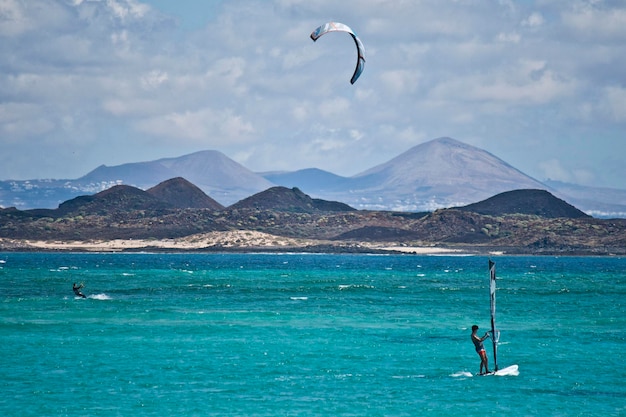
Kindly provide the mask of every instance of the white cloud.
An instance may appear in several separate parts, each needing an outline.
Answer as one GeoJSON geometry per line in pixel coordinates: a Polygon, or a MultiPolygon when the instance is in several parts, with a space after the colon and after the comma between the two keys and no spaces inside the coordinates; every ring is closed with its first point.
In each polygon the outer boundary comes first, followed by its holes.
{"type": "Polygon", "coordinates": [[[400,94],[404,95],[407,93],[413,93],[418,89],[420,75],[418,71],[414,70],[390,70],[392,71],[387,71],[381,74],[381,80],[385,87],[394,94],[400,94]]]}
{"type": "Polygon", "coordinates": [[[618,41],[623,41],[626,34],[626,9],[614,7],[609,7],[603,2],[574,2],[571,8],[563,12],[562,16],[564,25],[578,35],[577,37],[587,39],[606,39],[618,41]]]}
{"type": "Polygon", "coordinates": [[[433,97],[450,101],[457,100],[484,103],[499,103],[503,105],[518,105],[522,106],[544,104],[570,96],[575,92],[576,87],[575,83],[560,76],[546,67],[546,63],[541,61],[522,60],[511,64],[497,72],[481,74],[472,74],[465,77],[457,77],[452,81],[441,84],[433,89],[433,97]]]}
{"type": "Polygon", "coordinates": [[[512,43],[516,44],[520,42],[521,38],[519,34],[514,32],[510,33],[504,33],[500,32],[496,37],[497,41],[507,43],[512,43]]]}
{"type": "Polygon", "coordinates": [[[245,121],[241,115],[234,114],[232,110],[217,110],[206,108],[195,111],[189,111],[182,113],[173,113],[138,121],[135,125],[138,130],[157,136],[162,136],[178,140],[189,140],[199,142],[210,142],[214,144],[220,144],[245,143],[250,141],[254,130],[250,122],[245,121]]]}
{"type": "Polygon", "coordinates": [[[606,105],[606,110],[613,120],[619,123],[626,122],[626,88],[619,87],[615,86],[609,86],[604,89],[604,98],[606,105]]]}
{"type": "Polygon", "coordinates": [[[522,21],[522,26],[530,27],[531,28],[535,28],[544,25],[545,21],[545,20],[541,13],[535,12],[531,14],[526,18],[522,21]]]}
{"type": "Polygon", "coordinates": [[[349,100],[345,98],[341,97],[337,97],[326,100],[323,104],[319,106],[318,111],[321,116],[326,119],[335,119],[343,117],[351,108],[351,104],[349,100]]]}
{"type": "Polygon", "coordinates": [[[148,90],[152,90],[157,88],[167,81],[169,78],[167,72],[159,70],[153,70],[143,76],[142,76],[140,80],[143,87],[148,90]]]}
{"type": "Polygon", "coordinates": [[[541,181],[545,179],[564,182],[574,183],[584,185],[591,185],[596,178],[596,175],[589,169],[581,167],[570,167],[568,163],[567,167],[564,162],[556,158],[546,160],[542,161],[538,164],[542,173],[541,181]]]}
{"type": "Polygon", "coordinates": [[[573,178],[570,171],[564,167],[560,160],[553,158],[554,159],[545,160],[539,163],[539,166],[543,176],[542,179],[546,179],[565,182],[570,182],[573,178]]]}
{"type": "Polygon", "coordinates": [[[0,34],[3,36],[15,36],[31,29],[36,25],[36,22],[30,20],[26,12],[17,0],[6,0],[1,2],[0,3],[0,34]]]}
{"type": "Polygon", "coordinates": [[[0,104],[0,134],[5,142],[9,142],[22,141],[33,136],[37,136],[48,133],[54,130],[55,124],[46,114],[45,109],[33,104],[8,103],[0,104]]]}
{"type": "Polygon", "coordinates": [[[106,0],[106,4],[112,10],[114,15],[123,21],[129,18],[140,19],[144,17],[150,9],[150,7],[137,1],[133,0],[106,0]]]}
{"type": "MultiPolygon", "coordinates": [[[[623,71],[626,61],[626,4],[615,2],[589,2],[513,1],[483,2],[450,0],[396,1],[373,0],[319,1],[288,0],[220,2],[202,24],[186,30],[185,13],[203,14],[187,5],[177,16],[169,16],[150,0],[0,0],[0,150],[0,178],[71,177],[99,165],[147,159],[148,155],[169,156],[202,149],[216,149],[243,159],[257,170],[313,167],[355,174],[428,139],[444,136],[473,141],[539,178],[548,171],[563,178],[599,178],[607,155],[626,154],[623,132],[626,104],[623,71]],[[354,86],[348,82],[357,59],[351,37],[337,34],[314,44],[309,37],[311,30],[328,20],[344,21],[358,33],[366,47],[366,69],[354,86]],[[540,139],[545,160],[556,159],[562,165],[537,167],[537,153],[519,144],[540,139]],[[587,161],[563,138],[575,138],[579,147],[588,147],[587,161]],[[39,152],[58,165],[37,163],[39,157],[32,152],[32,144],[37,143],[39,152]],[[80,161],[68,160],[67,146],[82,152],[80,161]],[[595,132],[601,132],[605,147],[592,144],[595,132]],[[584,166],[588,174],[576,173],[575,166],[584,166]],[[141,143],[159,143],[147,149],[139,147],[141,143]]],[[[622,183],[618,169],[608,181],[622,183]]]]}

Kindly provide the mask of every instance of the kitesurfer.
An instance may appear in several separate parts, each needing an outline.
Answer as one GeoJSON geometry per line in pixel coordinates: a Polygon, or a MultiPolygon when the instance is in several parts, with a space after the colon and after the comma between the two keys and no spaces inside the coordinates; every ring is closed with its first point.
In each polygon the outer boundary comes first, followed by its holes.
{"type": "Polygon", "coordinates": [[[489,332],[485,333],[485,334],[481,339],[476,333],[479,328],[477,325],[473,325],[472,328],[471,340],[475,346],[476,351],[481,359],[480,369],[479,374],[483,376],[483,366],[486,374],[490,373],[488,366],[488,360],[484,346],[483,341],[490,337],[489,332]]]}
{"type": "Polygon", "coordinates": [[[73,283],[73,291],[77,297],[78,296],[83,298],[87,298],[86,297],[80,290],[84,287],[84,284],[82,282],[79,286],[75,283],[73,283]]]}

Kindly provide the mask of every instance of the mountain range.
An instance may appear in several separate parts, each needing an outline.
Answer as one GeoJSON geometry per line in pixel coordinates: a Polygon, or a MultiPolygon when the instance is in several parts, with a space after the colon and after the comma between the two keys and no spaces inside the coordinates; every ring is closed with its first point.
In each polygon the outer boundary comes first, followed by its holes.
{"type": "Polygon", "coordinates": [[[97,242],[116,242],[97,250],[150,250],[161,247],[171,250],[246,250],[350,252],[386,251],[385,247],[435,247],[476,252],[498,252],[534,254],[565,254],[624,255],[626,219],[595,219],[546,191],[530,189],[509,191],[467,206],[418,213],[412,212],[357,210],[343,203],[312,198],[298,189],[275,186],[246,198],[228,207],[219,206],[199,188],[182,178],[173,178],[145,191],[128,185],[117,185],[93,195],[76,197],[60,204],[56,209],[19,210],[15,208],[0,209],[0,250],[36,250],[53,246],[62,250],[82,250],[97,242]],[[255,234],[264,236],[253,244],[255,234]]]}
{"type": "Polygon", "coordinates": [[[124,184],[147,190],[167,180],[181,177],[192,183],[209,196],[217,206],[229,206],[260,192],[276,186],[296,187],[316,199],[338,201],[357,209],[401,211],[430,211],[445,207],[462,206],[481,201],[500,193],[518,189],[530,189],[545,190],[596,217],[626,217],[626,190],[586,187],[556,182],[541,182],[529,176],[488,152],[450,138],[439,138],[416,146],[388,161],[351,177],[345,177],[314,168],[290,172],[274,172],[256,173],[237,163],[218,151],[202,151],[179,157],[132,163],[109,167],[103,165],[75,180],[0,180],[0,207],[15,207],[21,210],[36,208],[55,208],[63,202],[78,196],[97,193],[116,185],[124,184]]]}

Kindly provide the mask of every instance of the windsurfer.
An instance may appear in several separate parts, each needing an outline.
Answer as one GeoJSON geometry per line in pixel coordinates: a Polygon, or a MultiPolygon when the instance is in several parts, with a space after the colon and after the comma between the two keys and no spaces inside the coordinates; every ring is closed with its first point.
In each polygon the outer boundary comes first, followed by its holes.
{"type": "Polygon", "coordinates": [[[80,290],[85,286],[81,283],[79,286],[75,283],[73,283],[73,291],[77,297],[87,298],[86,297],[80,290]]]}
{"type": "Polygon", "coordinates": [[[485,335],[481,338],[476,334],[479,327],[473,324],[472,329],[471,339],[475,346],[476,351],[481,359],[480,369],[479,374],[482,375],[485,373],[490,373],[488,366],[488,360],[484,346],[483,341],[490,337],[489,332],[485,333],[485,335]],[[483,368],[484,367],[485,371],[483,374],[483,368]]]}

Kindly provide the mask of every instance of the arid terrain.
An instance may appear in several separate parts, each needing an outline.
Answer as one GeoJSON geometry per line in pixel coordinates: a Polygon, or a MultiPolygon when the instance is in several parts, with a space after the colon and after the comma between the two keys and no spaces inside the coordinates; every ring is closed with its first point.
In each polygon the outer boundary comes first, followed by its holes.
{"type": "Polygon", "coordinates": [[[61,204],[58,208],[20,211],[12,208],[0,210],[0,250],[61,250],[116,251],[158,250],[169,251],[243,251],[377,252],[391,250],[405,252],[463,252],[478,253],[497,252],[513,254],[626,255],[626,219],[594,219],[543,190],[521,190],[505,193],[469,206],[418,213],[356,210],[342,203],[313,199],[296,188],[275,187],[254,195],[226,208],[216,205],[194,186],[181,178],[172,180],[147,191],[128,186],[117,186],[92,196],[82,196],[61,204]],[[181,202],[196,202],[194,207],[181,208],[181,202]]]}

